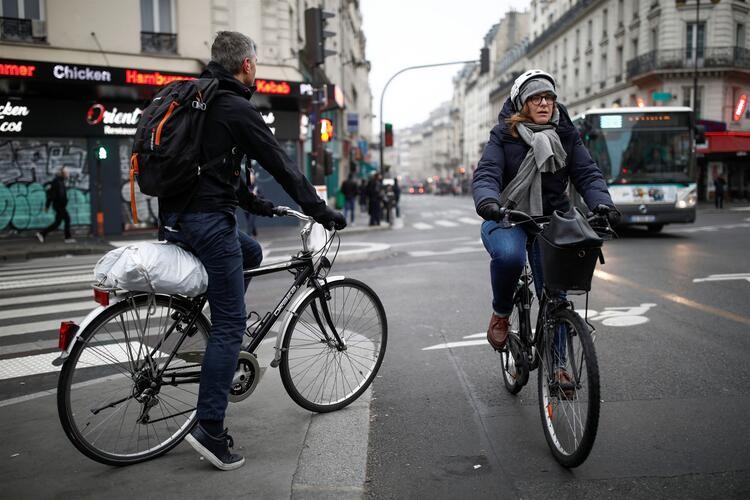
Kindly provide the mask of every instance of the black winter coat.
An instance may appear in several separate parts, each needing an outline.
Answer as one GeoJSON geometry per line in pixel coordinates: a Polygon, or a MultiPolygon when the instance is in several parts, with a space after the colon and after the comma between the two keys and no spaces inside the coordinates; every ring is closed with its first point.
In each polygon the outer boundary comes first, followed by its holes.
{"type": "MultiPolygon", "coordinates": [[[[240,163],[243,155],[256,160],[284,189],[300,206],[307,215],[315,215],[326,209],[326,204],[317,194],[314,188],[284,151],[264,121],[260,113],[250,101],[254,90],[244,85],[227,70],[212,61],[200,77],[219,78],[219,93],[209,105],[204,125],[201,151],[202,161],[209,161],[228,153],[235,147],[240,151],[226,164],[211,169],[211,175],[201,175],[198,191],[185,208],[184,212],[233,212],[238,203],[249,211],[254,212],[255,197],[249,190],[241,174],[240,163]]],[[[167,212],[179,212],[185,204],[183,199],[160,199],[160,210],[167,212]]]]}
{"type": "MultiPolygon", "coordinates": [[[[542,173],[542,194],[544,215],[549,215],[555,210],[567,211],[570,207],[570,201],[566,193],[569,178],[591,210],[600,204],[614,206],[601,171],[591,157],[584,145],[565,108],[557,103],[560,115],[557,131],[567,156],[565,167],[554,173],[542,173]]],[[[520,137],[516,138],[511,135],[506,120],[513,113],[510,98],[505,103],[483,152],[482,156],[474,173],[472,182],[474,202],[476,207],[490,200],[499,201],[502,190],[515,176],[530,147],[520,137]]]]}
{"type": "Polygon", "coordinates": [[[52,179],[47,196],[45,207],[47,210],[51,204],[54,210],[61,210],[66,208],[68,201],[64,177],[58,174],[52,179]]]}

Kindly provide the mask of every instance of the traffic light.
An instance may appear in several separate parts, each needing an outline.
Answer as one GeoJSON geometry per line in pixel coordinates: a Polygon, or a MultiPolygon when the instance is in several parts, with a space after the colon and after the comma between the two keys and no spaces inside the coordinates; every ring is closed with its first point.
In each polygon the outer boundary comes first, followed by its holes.
{"type": "Polygon", "coordinates": [[[106,147],[102,145],[98,145],[95,152],[97,161],[98,160],[106,160],[108,157],[108,152],[106,147]]]}
{"type": "Polygon", "coordinates": [[[305,10],[305,38],[304,59],[306,64],[310,67],[316,67],[323,63],[326,56],[335,54],[336,52],[325,49],[325,39],[335,36],[335,32],[326,31],[327,19],[335,16],[335,14],[325,11],[319,7],[312,7],[305,10]]]}
{"type": "Polygon", "coordinates": [[[385,123],[384,146],[387,147],[392,147],[393,145],[394,139],[393,132],[393,128],[391,123],[385,123]]]}
{"type": "Polygon", "coordinates": [[[322,118],[320,121],[320,138],[321,142],[325,143],[330,142],[333,138],[334,129],[333,128],[333,121],[327,118],[322,118]]]}
{"type": "Polygon", "coordinates": [[[480,49],[480,74],[484,74],[489,73],[490,69],[489,49],[488,47],[484,47],[480,49]]]}

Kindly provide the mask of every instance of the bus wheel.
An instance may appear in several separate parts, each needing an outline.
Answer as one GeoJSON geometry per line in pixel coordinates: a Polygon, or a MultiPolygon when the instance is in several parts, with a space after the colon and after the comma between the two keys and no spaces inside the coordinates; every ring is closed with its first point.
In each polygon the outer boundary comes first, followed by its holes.
{"type": "Polygon", "coordinates": [[[652,225],[648,225],[647,228],[649,232],[656,233],[661,232],[664,226],[663,224],[656,224],[652,225]]]}

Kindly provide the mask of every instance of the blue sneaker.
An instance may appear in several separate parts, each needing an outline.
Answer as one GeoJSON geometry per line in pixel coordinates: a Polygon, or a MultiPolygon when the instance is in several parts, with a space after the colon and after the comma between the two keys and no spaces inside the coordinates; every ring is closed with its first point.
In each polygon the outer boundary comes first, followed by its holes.
{"type": "Polygon", "coordinates": [[[227,471],[236,469],[242,466],[245,462],[245,458],[239,455],[231,453],[229,449],[234,446],[233,440],[226,429],[218,436],[214,436],[208,433],[199,423],[185,438],[188,443],[201,455],[209,461],[216,467],[221,470],[227,471]]]}

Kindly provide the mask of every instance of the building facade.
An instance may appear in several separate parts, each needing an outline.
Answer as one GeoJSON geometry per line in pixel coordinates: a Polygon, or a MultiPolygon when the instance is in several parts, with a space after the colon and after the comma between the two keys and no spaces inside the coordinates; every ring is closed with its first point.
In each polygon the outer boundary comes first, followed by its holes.
{"type": "MultiPolygon", "coordinates": [[[[252,37],[258,45],[258,69],[254,102],[288,154],[306,169],[311,130],[307,123],[314,76],[331,90],[329,117],[334,120],[337,136],[332,144],[335,160],[334,175],[328,176],[329,194],[334,195],[340,172],[356,169],[353,144],[368,143],[370,132],[371,99],[368,80],[369,64],[364,58],[365,42],[357,0],[325,2],[335,15],[328,30],[337,32],[327,43],[327,49],[336,51],[315,74],[301,62],[305,39],[304,10],[320,3],[294,0],[277,2],[232,0],[140,0],[136,2],[104,2],[92,0],[4,0],[0,5],[0,199],[0,237],[31,232],[49,224],[54,216],[44,211],[45,187],[62,165],[69,169],[69,212],[76,232],[98,231],[104,234],[117,234],[134,227],[129,208],[128,170],[132,137],[142,109],[161,86],[173,80],[197,77],[210,59],[210,46],[217,30],[238,30],[252,37]],[[92,153],[104,150],[104,158],[92,153]]],[[[138,209],[144,225],[155,226],[158,209],[155,200],[138,194],[138,209]]],[[[288,202],[278,186],[269,182],[264,192],[277,202],[288,202]]]]}

